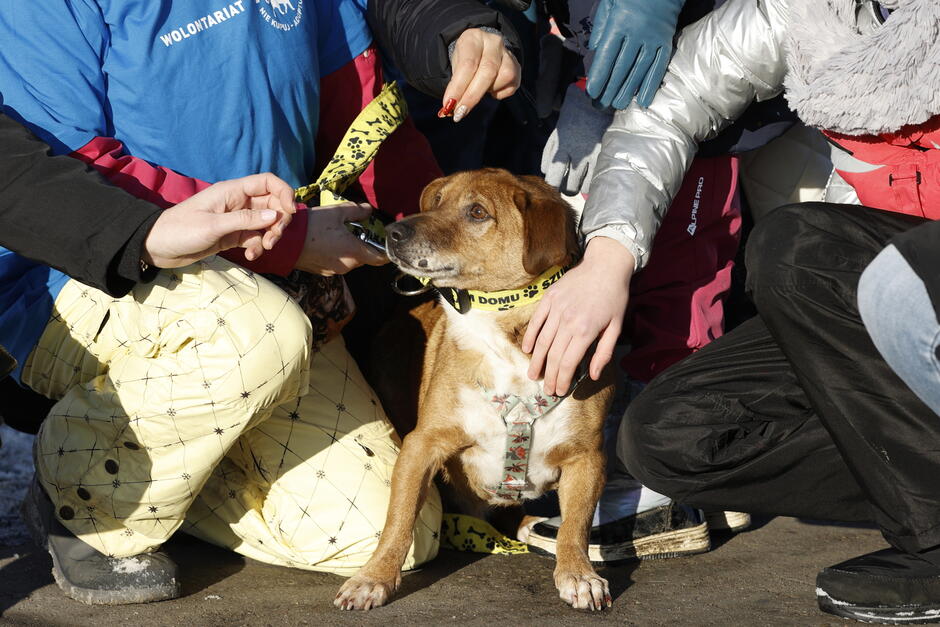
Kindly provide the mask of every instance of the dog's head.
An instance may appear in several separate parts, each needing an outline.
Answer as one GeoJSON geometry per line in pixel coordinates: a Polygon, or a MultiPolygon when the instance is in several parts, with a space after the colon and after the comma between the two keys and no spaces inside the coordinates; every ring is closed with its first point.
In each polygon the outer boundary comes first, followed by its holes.
{"type": "Polygon", "coordinates": [[[567,265],[578,255],[578,240],[573,212],[556,190],[538,177],[514,175],[502,169],[484,169],[455,174],[432,181],[424,190],[421,199],[421,213],[406,218],[386,228],[388,257],[408,274],[429,278],[439,287],[491,291],[516,288],[524,285],[554,265],[567,265]]]}

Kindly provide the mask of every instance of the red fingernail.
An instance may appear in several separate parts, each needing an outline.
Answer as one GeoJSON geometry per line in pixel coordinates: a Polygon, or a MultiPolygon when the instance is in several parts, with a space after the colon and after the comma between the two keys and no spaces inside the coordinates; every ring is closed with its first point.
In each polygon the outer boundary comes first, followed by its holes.
{"type": "Polygon", "coordinates": [[[449,98],[443,107],[439,110],[437,114],[439,118],[450,117],[453,115],[456,105],[457,100],[453,98],[449,98]]]}

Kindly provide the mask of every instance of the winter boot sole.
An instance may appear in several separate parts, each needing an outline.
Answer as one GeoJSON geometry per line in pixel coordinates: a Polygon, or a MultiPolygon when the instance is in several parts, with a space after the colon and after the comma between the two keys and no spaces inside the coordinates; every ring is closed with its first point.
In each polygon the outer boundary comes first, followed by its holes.
{"type": "Polygon", "coordinates": [[[35,544],[44,549],[52,558],[52,574],[57,584],[69,598],[91,605],[118,605],[144,603],[173,599],[180,597],[180,589],[178,583],[151,587],[115,590],[86,589],[72,585],[63,574],[55,553],[49,543],[47,534],[44,530],[41,516],[36,506],[37,499],[46,498],[44,494],[37,494],[33,491],[42,489],[36,481],[32,481],[27,494],[21,506],[21,515],[35,544]]]}
{"type": "Polygon", "coordinates": [[[924,624],[940,622],[940,605],[920,606],[906,608],[868,607],[852,604],[832,598],[818,587],[816,591],[819,608],[824,612],[844,618],[848,618],[859,622],[896,625],[907,624],[924,624]]]}

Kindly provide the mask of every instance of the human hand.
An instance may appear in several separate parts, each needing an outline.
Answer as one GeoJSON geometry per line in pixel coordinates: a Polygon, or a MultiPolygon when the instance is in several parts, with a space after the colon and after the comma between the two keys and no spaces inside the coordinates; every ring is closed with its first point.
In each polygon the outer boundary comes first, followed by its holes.
{"type": "Polygon", "coordinates": [[[295,267],[306,272],[327,276],[346,273],[362,265],[379,266],[389,262],[387,258],[363,243],[348,230],[345,223],[352,221],[363,220],[371,214],[372,208],[367,204],[344,203],[321,207],[313,207],[308,210],[307,233],[304,245],[295,267]]]}
{"type": "Polygon", "coordinates": [[[679,14],[686,0],[600,0],[594,17],[589,46],[595,53],[588,75],[587,93],[604,107],[627,108],[635,95],[641,108],[649,106],[661,84],[672,55],[674,38],[679,14]]]}
{"type": "Polygon", "coordinates": [[[452,77],[443,96],[443,111],[453,112],[453,120],[459,123],[480,101],[487,92],[497,99],[503,99],[512,95],[521,84],[521,66],[513,54],[505,48],[503,36],[499,33],[487,32],[480,28],[469,28],[462,33],[456,41],[451,59],[452,77]]]}
{"type": "Polygon", "coordinates": [[[547,394],[563,395],[569,390],[575,373],[590,346],[600,337],[588,369],[589,377],[598,381],[604,368],[611,360],[621,330],[629,295],[629,287],[635,267],[635,258],[622,244],[610,238],[594,237],[588,244],[583,260],[546,291],[530,321],[522,342],[522,350],[531,355],[528,377],[536,381],[544,371],[543,391],[547,394]]]}
{"type": "Polygon", "coordinates": [[[161,268],[174,268],[188,265],[213,254],[236,247],[243,247],[248,260],[255,260],[266,250],[270,250],[279,239],[295,211],[294,191],[287,183],[270,173],[265,173],[216,183],[175,206],[163,211],[145,238],[141,258],[149,265],[161,268]]]}
{"type": "Polygon", "coordinates": [[[547,182],[565,194],[588,193],[593,172],[601,147],[601,141],[606,130],[612,121],[613,115],[609,110],[599,110],[593,107],[588,96],[575,85],[570,85],[567,90],[556,127],[552,132],[543,150],[541,168],[547,182]]]}

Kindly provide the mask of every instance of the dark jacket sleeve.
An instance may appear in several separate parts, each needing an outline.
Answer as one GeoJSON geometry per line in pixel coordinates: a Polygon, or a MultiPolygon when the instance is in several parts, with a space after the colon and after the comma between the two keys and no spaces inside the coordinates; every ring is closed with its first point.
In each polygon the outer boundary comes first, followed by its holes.
{"type": "Polygon", "coordinates": [[[116,296],[125,295],[137,282],[151,279],[155,271],[142,272],[139,261],[144,241],[160,212],[159,208],[107,183],[101,176],[76,159],[63,156],[50,157],[47,153],[48,147],[11,118],[0,114],[0,244],[24,256],[56,268],[82,282],[116,296]]]}
{"type": "Polygon", "coordinates": [[[476,0],[368,0],[368,21],[374,37],[386,58],[403,74],[408,83],[423,92],[434,97],[442,97],[451,75],[448,47],[466,28],[489,27],[500,31],[505,39],[508,47],[519,62],[523,63],[521,42],[517,33],[502,14],[476,0]]]}

